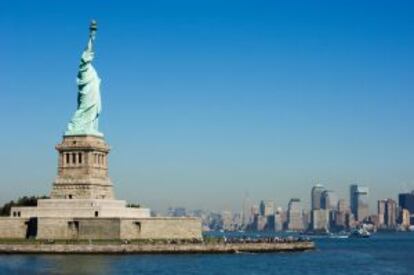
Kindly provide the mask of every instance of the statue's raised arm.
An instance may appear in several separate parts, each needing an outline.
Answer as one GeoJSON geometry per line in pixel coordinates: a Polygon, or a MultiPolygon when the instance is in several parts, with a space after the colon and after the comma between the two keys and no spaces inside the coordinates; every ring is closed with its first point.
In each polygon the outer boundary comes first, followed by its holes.
{"type": "Polygon", "coordinates": [[[96,22],[92,20],[89,30],[89,39],[86,47],[82,54],[81,60],[77,77],[78,90],[77,109],[68,125],[65,135],[90,135],[103,136],[103,134],[98,131],[98,123],[101,110],[100,83],[100,79],[96,71],[92,65],[92,62],[94,58],[94,52],[93,48],[95,40],[97,28],[96,22]]]}

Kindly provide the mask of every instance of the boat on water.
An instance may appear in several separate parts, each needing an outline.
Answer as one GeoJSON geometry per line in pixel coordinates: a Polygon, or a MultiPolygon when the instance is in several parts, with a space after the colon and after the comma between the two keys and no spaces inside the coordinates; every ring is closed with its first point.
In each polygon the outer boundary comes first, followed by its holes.
{"type": "Polygon", "coordinates": [[[329,238],[338,239],[345,239],[349,238],[349,234],[345,233],[337,233],[335,234],[331,234],[330,233],[329,238]]]}
{"type": "Polygon", "coordinates": [[[367,230],[364,228],[359,228],[361,229],[357,229],[353,230],[349,236],[349,237],[354,238],[369,238],[371,235],[371,233],[367,230]]]}

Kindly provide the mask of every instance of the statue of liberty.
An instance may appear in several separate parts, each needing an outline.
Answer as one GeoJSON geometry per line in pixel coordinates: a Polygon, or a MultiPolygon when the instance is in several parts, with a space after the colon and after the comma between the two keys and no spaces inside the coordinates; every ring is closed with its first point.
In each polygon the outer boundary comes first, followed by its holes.
{"type": "Polygon", "coordinates": [[[89,30],[90,30],[88,43],[86,48],[83,52],[80,63],[79,70],[77,77],[78,92],[77,103],[77,109],[68,125],[67,130],[65,133],[66,136],[75,135],[90,135],[103,136],[103,134],[98,131],[98,122],[101,111],[100,80],[101,81],[96,71],[91,63],[94,58],[93,46],[97,29],[97,25],[95,21],[92,21],[89,30]]]}

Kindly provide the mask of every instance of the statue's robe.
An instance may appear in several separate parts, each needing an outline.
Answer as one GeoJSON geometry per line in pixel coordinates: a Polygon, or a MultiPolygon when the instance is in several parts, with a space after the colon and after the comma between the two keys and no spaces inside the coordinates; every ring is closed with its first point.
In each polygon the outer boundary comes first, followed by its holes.
{"type": "Polygon", "coordinates": [[[92,49],[92,42],[90,39],[88,45],[82,55],[81,61],[77,78],[78,92],[77,109],[70,122],[65,135],[81,135],[85,134],[98,135],[102,135],[98,129],[99,116],[101,112],[100,81],[101,81],[96,71],[91,63],[94,56],[92,49]]]}

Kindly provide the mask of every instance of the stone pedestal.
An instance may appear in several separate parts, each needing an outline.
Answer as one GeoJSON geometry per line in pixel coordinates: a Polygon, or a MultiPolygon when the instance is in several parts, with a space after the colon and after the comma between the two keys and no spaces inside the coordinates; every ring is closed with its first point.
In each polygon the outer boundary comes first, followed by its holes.
{"type": "Polygon", "coordinates": [[[113,187],[108,175],[108,163],[107,158],[110,149],[102,137],[87,135],[82,136],[64,136],[62,142],[56,146],[59,155],[58,168],[58,174],[53,184],[51,198],[38,200],[38,205],[33,207],[11,207],[11,217],[5,218],[0,218],[0,238],[15,238],[19,239],[28,238],[44,239],[83,240],[97,239],[101,240],[124,239],[201,239],[201,221],[196,218],[152,218],[148,208],[139,208],[127,207],[126,201],[114,199],[113,187]]]}
{"type": "Polygon", "coordinates": [[[17,208],[13,209],[20,212],[20,216],[28,218],[35,216],[39,218],[44,217],[55,218],[62,217],[78,217],[91,218],[104,217],[135,218],[150,217],[150,210],[146,208],[128,208],[125,201],[121,200],[115,200],[113,190],[113,186],[108,174],[108,156],[110,148],[105,142],[103,137],[88,135],[71,135],[69,136],[64,136],[62,142],[56,146],[59,155],[58,162],[58,172],[52,188],[50,199],[38,200],[38,207],[27,207],[17,208]]]}
{"type": "Polygon", "coordinates": [[[59,154],[58,167],[58,174],[53,184],[53,188],[50,196],[53,199],[114,199],[112,183],[108,175],[108,156],[110,149],[102,137],[86,135],[84,136],[64,136],[62,143],[58,144],[56,148],[59,154]]]}

